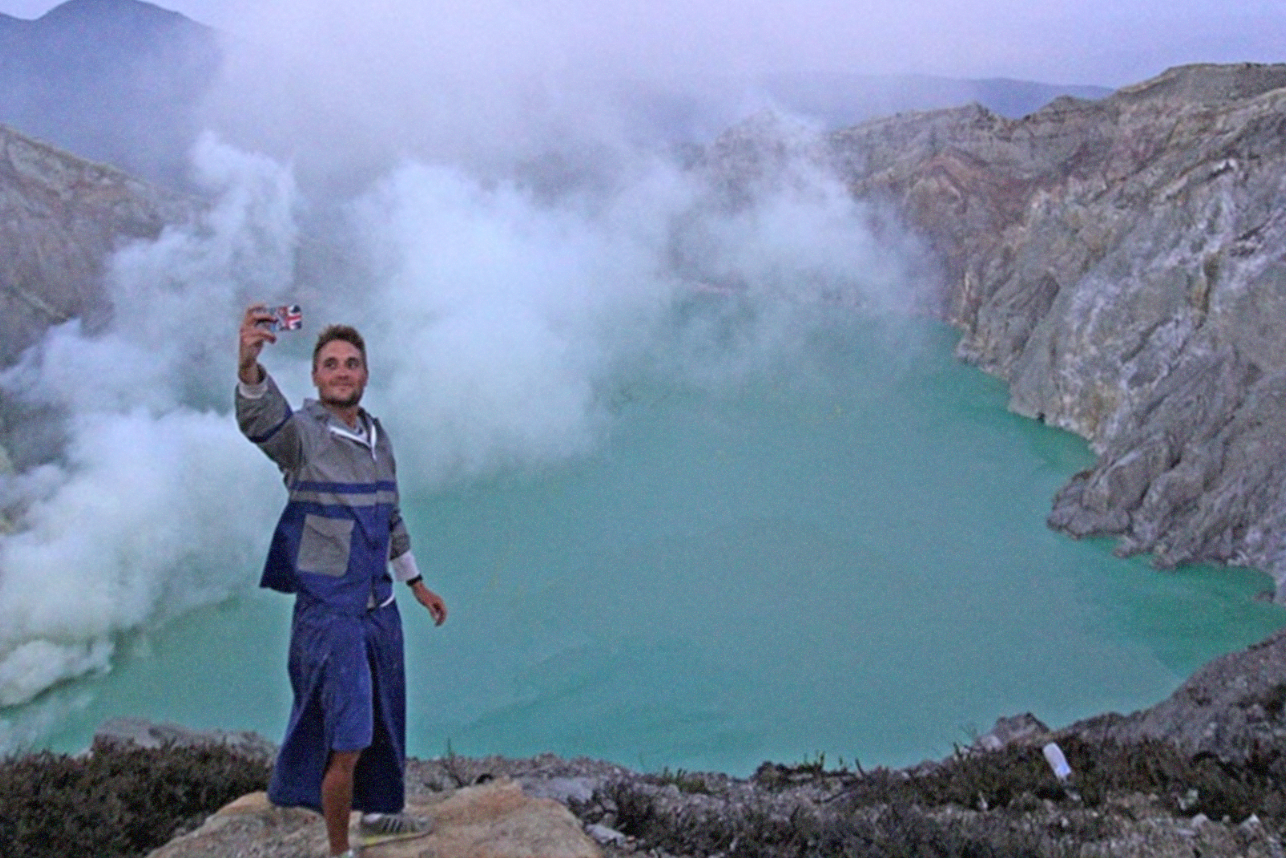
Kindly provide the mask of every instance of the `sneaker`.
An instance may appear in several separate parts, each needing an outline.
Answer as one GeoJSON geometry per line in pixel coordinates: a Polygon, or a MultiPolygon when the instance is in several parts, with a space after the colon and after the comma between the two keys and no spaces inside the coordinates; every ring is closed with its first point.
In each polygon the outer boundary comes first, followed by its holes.
{"type": "Polygon", "coordinates": [[[358,839],[363,847],[396,840],[406,840],[429,835],[433,830],[432,820],[403,814],[382,814],[369,813],[363,814],[358,825],[358,839]]]}

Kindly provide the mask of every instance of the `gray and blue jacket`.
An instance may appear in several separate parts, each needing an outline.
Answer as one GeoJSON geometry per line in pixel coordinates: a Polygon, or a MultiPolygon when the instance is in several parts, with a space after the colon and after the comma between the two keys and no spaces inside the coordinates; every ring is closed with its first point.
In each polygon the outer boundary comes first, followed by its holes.
{"type": "Polygon", "coordinates": [[[392,599],[392,582],[387,563],[410,549],[410,537],[400,515],[395,463],[391,444],[378,421],[361,411],[366,433],[355,433],[317,401],[306,400],[302,409],[294,412],[274,381],[265,373],[262,396],[252,397],[236,390],[236,412],[240,430],[280,467],[289,497],[276,527],[260,581],[262,587],[311,597],[342,613],[356,615],[392,599]]]}

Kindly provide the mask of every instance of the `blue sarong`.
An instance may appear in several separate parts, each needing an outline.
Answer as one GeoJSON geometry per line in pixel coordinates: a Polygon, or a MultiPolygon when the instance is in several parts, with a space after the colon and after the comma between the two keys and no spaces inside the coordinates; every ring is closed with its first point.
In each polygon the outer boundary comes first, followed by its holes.
{"type": "Polygon", "coordinates": [[[271,778],[267,797],[277,806],[303,806],[321,812],[321,785],[331,751],[361,751],[354,778],[353,809],[368,812],[397,813],[404,807],[405,723],[405,683],[401,619],[395,602],[354,616],[331,612],[323,603],[301,595],[295,601],[288,668],[294,699],[288,725],[271,778]]]}

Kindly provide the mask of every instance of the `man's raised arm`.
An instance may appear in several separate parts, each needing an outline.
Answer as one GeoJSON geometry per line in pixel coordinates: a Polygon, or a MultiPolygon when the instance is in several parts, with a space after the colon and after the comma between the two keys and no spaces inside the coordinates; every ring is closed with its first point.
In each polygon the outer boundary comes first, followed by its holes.
{"type": "Polygon", "coordinates": [[[261,304],[255,304],[245,310],[239,334],[238,380],[235,402],[237,420],[242,433],[283,469],[298,467],[302,454],[299,436],[291,420],[291,408],[271,378],[259,363],[258,358],[265,344],[277,341],[270,325],[260,324],[275,320],[274,314],[261,304]]]}
{"type": "Polygon", "coordinates": [[[265,344],[277,342],[271,324],[262,324],[274,322],[275,316],[262,303],[247,307],[240,327],[239,342],[238,377],[244,384],[253,385],[261,383],[264,378],[264,373],[258,362],[258,358],[265,344]]]}

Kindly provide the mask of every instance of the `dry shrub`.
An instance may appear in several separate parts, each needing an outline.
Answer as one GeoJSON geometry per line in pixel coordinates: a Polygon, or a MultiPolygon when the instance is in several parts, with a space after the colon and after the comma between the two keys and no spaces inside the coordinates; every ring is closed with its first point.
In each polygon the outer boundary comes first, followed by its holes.
{"type": "Polygon", "coordinates": [[[143,855],[169,841],[177,833],[198,824],[208,815],[238,796],[267,787],[269,764],[220,746],[176,747],[153,749],[104,744],[86,755],[74,757],[46,752],[0,760],[0,854],[8,858],[51,858],[78,855],[112,858],[143,855]]]}
{"type": "Polygon", "coordinates": [[[1286,821],[1286,750],[1259,747],[1244,764],[1232,765],[1208,756],[1189,757],[1163,742],[1142,742],[1125,746],[1068,736],[1059,740],[1075,774],[1069,783],[1056,780],[1038,746],[1013,746],[987,753],[961,752],[941,763],[910,770],[821,771],[814,765],[787,766],[766,763],[740,791],[678,800],[674,783],[629,779],[611,785],[604,797],[615,807],[617,828],[645,846],[680,855],[724,854],[730,858],[792,858],[796,856],[935,856],[957,858],[1061,856],[1075,853],[1080,842],[1097,842],[1108,836],[1112,825],[1108,815],[1056,812],[1101,807],[1113,796],[1149,793],[1179,819],[1202,813],[1214,819],[1242,820],[1255,813],[1261,820],[1286,821]]]}

